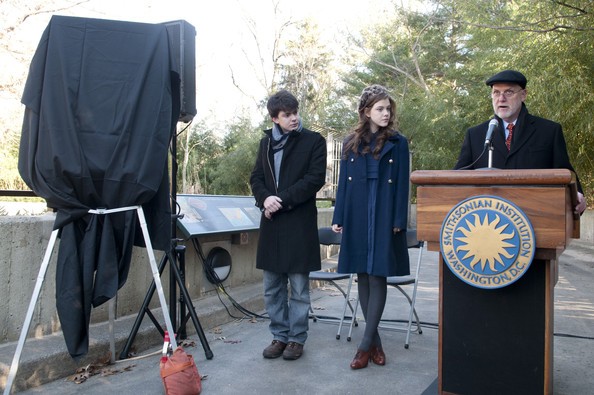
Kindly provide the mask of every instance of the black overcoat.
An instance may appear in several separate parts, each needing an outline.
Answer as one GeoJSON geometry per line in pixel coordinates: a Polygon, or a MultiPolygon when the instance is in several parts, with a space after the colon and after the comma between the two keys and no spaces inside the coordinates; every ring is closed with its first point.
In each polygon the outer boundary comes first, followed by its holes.
{"type": "MultiPolygon", "coordinates": [[[[510,152],[505,145],[505,135],[503,127],[503,122],[499,117],[495,116],[499,123],[499,127],[494,131],[492,141],[494,149],[492,167],[499,169],[543,169],[564,168],[575,172],[570,162],[561,125],[550,120],[531,115],[523,103],[514,132],[510,152]]],[[[483,153],[484,144],[489,120],[479,125],[472,127],[467,130],[458,160],[454,168],[459,169],[465,168],[470,169],[486,168],[488,164],[488,154],[487,150],[483,153]]],[[[578,190],[583,193],[579,179],[577,179],[578,190]]]]}
{"type": "Polygon", "coordinates": [[[280,273],[301,273],[318,270],[321,266],[317,219],[316,194],[325,183],[327,153],[325,140],[320,134],[303,128],[301,132],[291,131],[284,149],[280,171],[279,186],[275,186],[273,170],[274,166],[271,144],[271,130],[265,131],[266,136],[261,139],[255,165],[250,178],[251,187],[258,207],[262,210],[265,198],[275,195],[282,199],[283,208],[274,214],[271,220],[266,219],[262,213],[256,267],[260,269],[280,273]]]}

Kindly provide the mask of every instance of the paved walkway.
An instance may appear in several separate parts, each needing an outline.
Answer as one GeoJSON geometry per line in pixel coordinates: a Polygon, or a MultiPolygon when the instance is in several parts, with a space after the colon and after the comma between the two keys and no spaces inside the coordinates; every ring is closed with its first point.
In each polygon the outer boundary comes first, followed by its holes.
{"type": "MultiPolygon", "coordinates": [[[[382,329],[381,333],[388,363],[382,367],[373,365],[358,371],[350,370],[349,364],[355,352],[363,331],[364,322],[353,330],[351,342],[347,341],[348,328],[343,329],[340,340],[336,339],[337,325],[310,321],[309,336],[303,357],[296,361],[262,359],[261,351],[272,341],[265,320],[240,320],[207,330],[206,335],[215,358],[207,361],[197,336],[191,336],[197,346],[186,348],[195,358],[200,372],[203,376],[203,394],[404,394],[434,394],[437,371],[438,270],[436,253],[424,250],[417,306],[423,326],[423,334],[412,334],[409,350],[404,348],[405,333],[382,329]]],[[[588,394],[594,391],[594,311],[594,246],[575,240],[561,257],[559,282],[555,290],[554,395],[588,394]]],[[[128,360],[117,363],[109,368],[120,373],[102,376],[96,374],[81,385],[62,379],[23,392],[23,394],[148,394],[164,394],[159,374],[159,348],[155,346],[156,355],[132,361],[128,360]]],[[[339,314],[342,297],[331,288],[325,287],[312,291],[312,304],[317,313],[323,315],[339,314]]],[[[398,320],[407,318],[406,301],[398,291],[391,287],[384,318],[398,320]]],[[[417,250],[412,250],[411,262],[416,262],[417,250]]],[[[353,297],[357,290],[353,287],[353,297]]]]}

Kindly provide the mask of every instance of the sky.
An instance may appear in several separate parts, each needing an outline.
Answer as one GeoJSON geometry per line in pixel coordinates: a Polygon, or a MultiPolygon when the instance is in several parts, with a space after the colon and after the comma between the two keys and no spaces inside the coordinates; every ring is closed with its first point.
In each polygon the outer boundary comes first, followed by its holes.
{"type": "MultiPolygon", "coordinates": [[[[308,18],[317,23],[321,32],[320,39],[331,44],[343,40],[346,27],[354,31],[387,15],[394,8],[393,3],[401,4],[409,0],[279,0],[276,17],[272,0],[92,0],[67,10],[59,10],[54,14],[151,23],[158,23],[183,19],[196,28],[196,100],[198,113],[195,117],[219,128],[228,120],[241,114],[244,110],[253,115],[255,110],[255,99],[260,100],[265,98],[266,92],[260,82],[263,75],[253,31],[258,37],[262,59],[270,58],[270,49],[275,30],[279,24],[289,20],[295,21],[308,18]],[[233,85],[232,72],[241,90],[233,85]],[[248,27],[251,22],[254,27],[251,33],[248,27]]],[[[28,18],[19,28],[22,51],[30,51],[32,56],[43,31],[49,22],[51,14],[41,13],[28,18]]],[[[68,1],[56,1],[52,4],[61,5],[68,1]]]]}

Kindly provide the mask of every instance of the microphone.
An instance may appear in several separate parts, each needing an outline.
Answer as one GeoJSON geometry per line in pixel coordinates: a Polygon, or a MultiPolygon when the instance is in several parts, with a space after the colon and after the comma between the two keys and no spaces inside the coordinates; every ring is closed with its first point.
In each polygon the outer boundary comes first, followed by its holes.
{"type": "Polygon", "coordinates": [[[489,123],[484,145],[486,146],[490,144],[491,143],[493,131],[498,127],[498,123],[497,119],[493,118],[489,123]]]}

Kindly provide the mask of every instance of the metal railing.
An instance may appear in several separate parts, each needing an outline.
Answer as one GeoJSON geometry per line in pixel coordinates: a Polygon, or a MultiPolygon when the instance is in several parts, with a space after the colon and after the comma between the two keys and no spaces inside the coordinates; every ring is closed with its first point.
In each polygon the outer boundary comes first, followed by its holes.
{"type": "Polygon", "coordinates": [[[34,192],[29,190],[25,191],[21,190],[0,190],[0,196],[15,197],[38,197],[34,192]]]}

